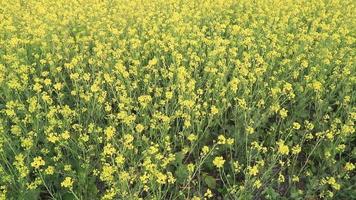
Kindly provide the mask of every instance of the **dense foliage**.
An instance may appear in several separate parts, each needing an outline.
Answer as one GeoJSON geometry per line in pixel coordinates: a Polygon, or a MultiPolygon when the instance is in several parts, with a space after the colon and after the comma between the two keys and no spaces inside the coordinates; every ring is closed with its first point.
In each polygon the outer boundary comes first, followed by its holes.
{"type": "Polygon", "coordinates": [[[175,200],[226,199],[356,199],[356,144],[355,123],[356,117],[355,70],[355,0],[98,0],[0,0],[0,199],[64,199],[94,200],[99,199],[171,199],[175,200]]]}

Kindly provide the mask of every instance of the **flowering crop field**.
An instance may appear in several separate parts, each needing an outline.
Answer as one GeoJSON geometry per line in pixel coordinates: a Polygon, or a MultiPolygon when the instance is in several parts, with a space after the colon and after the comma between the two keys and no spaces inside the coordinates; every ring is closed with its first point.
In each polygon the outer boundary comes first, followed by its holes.
{"type": "Polygon", "coordinates": [[[94,0],[0,0],[0,200],[94,200],[98,199],[109,200],[221,200],[225,199],[252,200],[294,199],[299,200],[344,199],[356,199],[356,135],[355,131],[356,109],[356,43],[356,4],[353,0],[94,0]]]}

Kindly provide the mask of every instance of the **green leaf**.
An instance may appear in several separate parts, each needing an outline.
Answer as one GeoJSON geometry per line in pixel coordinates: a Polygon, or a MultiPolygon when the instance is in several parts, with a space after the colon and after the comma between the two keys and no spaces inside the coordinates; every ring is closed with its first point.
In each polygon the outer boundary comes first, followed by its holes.
{"type": "Polygon", "coordinates": [[[65,193],[62,197],[63,200],[71,200],[75,199],[74,195],[70,193],[65,193]]]}
{"type": "Polygon", "coordinates": [[[205,176],[204,179],[205,184],[210,188],[213,189],[217,188],[216,187],[216,179],[214,177],[210,176],[205,176]]]}
{"type": "Polygon", "coordinates": [[[177,178],[177,182],[181,184],[181,183],[185,183],[183,182],[188,178],[189,174],[186,166],[182,165],[180,165],[175,172],[177,178]]]}
{"type": "Polygon", "coordinates": [[[184,158],[184,154],[181,152],[177,152],[175,155],[175,163],[178,165],[182,164],[184,158]]]}
{"type": "Polygon", "coordinates": [[[277,199],[281,196],[271,187],[266,188],[263,192],[263,195],[264,193],[266,199],[277,199]]]}
{"type": "Polygon", "coordinates": [[[36,190],[29,190],[24,193],[23,193],[19,196],[23,196],[23,195],[27,198],[25,199],[32,200],[36,200],[40,198],[40,190],[38,189],[34,189],[36,190]]]}

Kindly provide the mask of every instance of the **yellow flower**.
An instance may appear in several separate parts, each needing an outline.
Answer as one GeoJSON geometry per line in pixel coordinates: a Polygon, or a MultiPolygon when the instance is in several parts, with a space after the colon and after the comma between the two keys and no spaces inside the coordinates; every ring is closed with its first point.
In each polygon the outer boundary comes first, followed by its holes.
{"type": "Polygon", "coordinates": [[[137,124],[135,128],[138,133],[140,133],[144,130],[144,126],[141,124],[137,124]]]}
{"type": "Polygon", "coordinates": [[[222,156],[217,156],[219,157],[215,157],[213,161],[214,166],[216,166],[218,168],[224,167],[223,166],[225,162],[225,161],[222,156]]]}
{"type": "Polygon", "coordinates": [[[48,86],[52,84],[52,83],[51,79],[46,79],[42,82],[47,86],[48,86]]]}
{"type": "Polygon", "coordinates": [[[103,154],[104,155],[112,156],[116,151],[115,147],[110,143],[108,143],[105,147],[104,145],[103,154]]]}
{"type": "Polygon", "coordinates": [[[193,196],[191,200],[201,200],[201,198],[197,196],[194,196],[194,198],[193,196]]]}
{"type": "Polygon", "coordinates": [[[164,174],[160,172],[159,172],[155,174],[157,179],[156,178],[157,183],[161,184],[165,184],[167,180],[167,176],[164,174]]]}
{"type": "Polygon", "coordinates": [[[334,177],[326,177],[326,179],[321,181],[323,182],[323,181],[328,184],[333,188],[336,190],[340,190],[341,186],[339,183],[337,183],[334,177]]]}
{"type": "Polygon", "coordinates": [[[204,197],[208,198],[212,198],[213,196],[213,194],[210,189],[206,189],[208,190],[204,193],[204,197]]]}
{"type": "Polygon", "coordinates": [[[49,133],[47,138],[48,140],[49,141],[53,143],[55,143],[60,140],[60,137],[56,136],[58,135],[54,133],[49,133]]]}
{"type": "Polygon", "coordinates": [[[316,92],[320,92],[322,88],[322,84],[318,81],[314,81],[311,85],[311,86],[316,92]]]}
{"type": "Polygon", "coordinates": [[[230,145],[234,144],[234,139],[232,138],[228,138],[226,141],[227,146],[228,145],[230,145]]]}
{"type": "Polygon", "coordinates": [[[70,171],[71,169],[71,165],[69,164],[65,165],[64,166],[64,171],[70,171]]]}
{"type": "Polygon", "coordinates": [[[192,163],[191,163],[187,165],[187,168],[189,173],[193,173],[195,168],[195,165],[192,163]]]}
{"type": "Polygon", "coordinates": [[[171,184],[175,183],[176,180],[173,175],[172,172],[167,172],[168,179],[167,182],[171,184]]]}
{"type": "Polygon", "coordinates": [[[125,161],[125,157],[121,154],[120,154],[116,156],[115,160],[117,165],[122,166],[123,165],[125,161]]]}
{"type": "Polygon", "coordinates": [[[293,129],[299,130],[301,126],[299,123],[295,122],[293,124],[293,129]]]}
{"type": "Polygon", "coordinates": [[[262,184],[260,180],[259,179],[255,181],[253,185],[253,187],[257,188],[258,190],[262,185],[262,184]]]}
{"type": "Polygon", "coordinates": [[[70,135],[68,131],[64,131],[61,135],[61,137],[65,140],[69,139],[70,137],[70,135]]]}
{"type": "Polygon", "coordinates": [[[100,90],[100,86],[99,88],[98,84],[93,84],[90,89],[91,89],[92,92],[95,93],[99,91],[100,90]]]}
{"type": "Polygon", "coordinates": [[[224,135],[219,135],[218,138],[218,144],[225,144],[226,143],[226,139],[224,135]]]}
{"type": "Polygon", "coordinates": [[[172,99],[173,95],[173,92],[166,92],[166,94],[165,94],[167,99],[169,100],[172,99]]]}
{"type": "Polygon", "coordinates": [[[48,166],[46,170],[45,169],[45,174],[49,175],[53,175],[54,173],[55,168],[52,166],[48,166]]]}
{"type": "Polygon", "coordinates": [[[153,66],[157,64],[158,63],[158,59],[156,58],[154,58],[150,60],[148,64],[149,66],[153,66]]]}
{"type": "Polygon", "coordinates": [[[67,188],[72,188],[73,184],[73,181],[71,177],[66,177],[61,184],[62,187],[67,188]]]}
{"type": "Polygon", "coordinates": [[[123,137],[123,142],[125,147],[129,149],[133,149],[133,147],[132,143],[134,139],[134,137],[130,134],[125,134],[123,137]]]}
{"type": "Polygon", "coordinates": [[[293,175],[292,180],[294,182],[299,182],[299,177],[295,175],[293,175]]]}
{"type": "Polygon", "coordinates": [[[211,108],[211,114],[214,115],[218,114],[219,112],[220,111],[216,108],[217,107],[213,105],[211,108]]]}
{"type": "Polygon", "coordinates": [[[254,167],[248,166],[247,170],[248,168],[248,174],[251,176],[256,176],[259,172],[258,165],[256,165],[252,166],[254,167]]]}
{"type": "Polygon", "coordinates": [[[288,110],[287,110],[283,108],[282,108],[279,112],[281,118],[284,119],[288,116],[288,110]]]}
{"type": "Polygon", "coordinates": [[[114,135],[116,131],[116,129],[114,127],[110,126],[106,128],[104,132],[108,140],[112,138],[114,135]]]}
{"type": "Polygon", "coordinates": [[[345,165],[345,167],[344,167],[346,171],[351,171],[355,169],[355,165],[353,163],[349,162],[348,161],[345,165]]]}
{"type": "Polygon", "coordinates": [[[145,108],[148,104],[149,103],[152,101],[152,97],[148,95],[143,95],[139,97],[138,96],[138,100],[142,107],[145,108]]]}
{"type": "Polygon", "coordinates": [[[114,177],[113,176],[114,172],[116,171],[114,167],[110,165],[107,164],[103,166],[102,173],[100,174],[100,178],[102,181],[106,181],[109,182],[113,181],[114,177]]]}
{"type": "Polygon", "coordinates": [[[246,129],[247,134],[253,134],[255,131],[253,127],[249,126],[247,126],[246,129]]]}
{"type": "MultiPolygon", "coordinates": [[[[24,178],[29,174],[29,170],[25,164],[24,159],[25,159],[24,155],[20,153],[21,154],[19,154],[15,156],[15,160],[13,164],[19,172],[20,173],[20,177],[23,178],[24,178]]],[[[0,173],[2,172],[2,168],[0,166],[0,173]]]]}
{"type": "Polygon", "coordinates": [[[45,165],[45,161],[41,158],[43,157],[38,156],[37,158],[36,156],[31,164],[31,166],[35,168],[35,169],[39,169],[40,167],[45,165]]]}
{"type": "Polygon", "coordinates": [[[301,65],[303,68],[307,68],[308,66],[309,65],[307,60],[303,60],[301,63],[301,65]]]}
{"type": "Polygon", "coordinates": [[[205,155],[210,151],[210,148],[207,146],[203,146],[202,151],[203,152],[200,154],[205,155]]]}
{"type": "Polygon", "coordinates": [[[247,108],[247,104],[245,100],[246,99],[238,99],[238,103],[239,107],[240,107],[244,110],[248,109],[247,108]]]}
{"type": "Polygon", "coordinates": [[[186,138],[191,142],[192,142],[196,140],[197,140],[197,136],[193,134],[191,134],[186,138]]]}
{"type": "Polygon", "coordinates": [[[125,181],[125,182],[129,180],[130,178],[130,174],[126,171],[121,171],[119,175],[120,179],[120,181],[125,181]]]}
{"type": "Polygon", "coordinates": [[[283,140],[281,140],[277,142],[278,148],[278,152],[283,155],[288,155],[289,153],[289,147],[286,145],[285,145],[283,140]]]}
{"type": "Polygon", "coordinates": [[[281,173],[279,173],[278,182],[281,183],[285,182],[285,178],[283,174],[281,173]]]}
{"type": "Polygon", "coordinates": [[[145,173],[139,177],[140,181],[144,184],[146,184],[147,183],[149,178],[150,178],[148,174],[147,176],[147,172],[143,172],[145,173]]]}
{"type": "Polygon", "coordinates": [[[229,83],[229,87],[230,85],[229,89],[230,89],[234,92],[236,92],[238,88],[239,80],[237,78],[233,78],[229,83]]]}
{"type": "Polygon", "coordinates": [[[36,177],[34,181],[26,184],[27,189],[29,190],[33,190],[37,188],[37,187],[43,183],[43,181],[38,177],[36,177]]]}
{"type": "Polygon", "coordinates": [[[294,154],[295,155],[300,153],[301,152],[301,148],[299,144],[295,146],[292,148],[292,154],[294,154]]]}
{"type": "Polygon", "coordinates": [[[61,83],[55,83],[57,84],[53,84],[55,85],[53,86],[55,90],[59,91],[60,90],[63,88],[63,84],[61,83]]]}
{"type": "Polygon", "coordinates": [[[29,150],[33,145],[33,139],[30,135],[30,137],[21,139],[21,146],[25,148],[27,150],[29,150]]]}
{"type": "Polygon", "coordinates": [[[235,173],[239,173],[240,172],[242,167],[239,163],[240,162],[236,161],[233,163],[233,168],[235,173]]]}

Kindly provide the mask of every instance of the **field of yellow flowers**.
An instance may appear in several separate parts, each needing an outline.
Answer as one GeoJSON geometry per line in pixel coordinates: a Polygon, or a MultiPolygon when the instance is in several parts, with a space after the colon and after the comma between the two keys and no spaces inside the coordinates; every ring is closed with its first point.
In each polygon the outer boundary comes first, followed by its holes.
{"type": "Polygon", "coordinates": [[[350,0],[73,0],[0,0],[0,200],[115,200],[235,200],[255,200],[294,199],[298,200],[341,199],[356,199],[356,135],[355,131],[356,109],[356,1],[350,0]]]}

